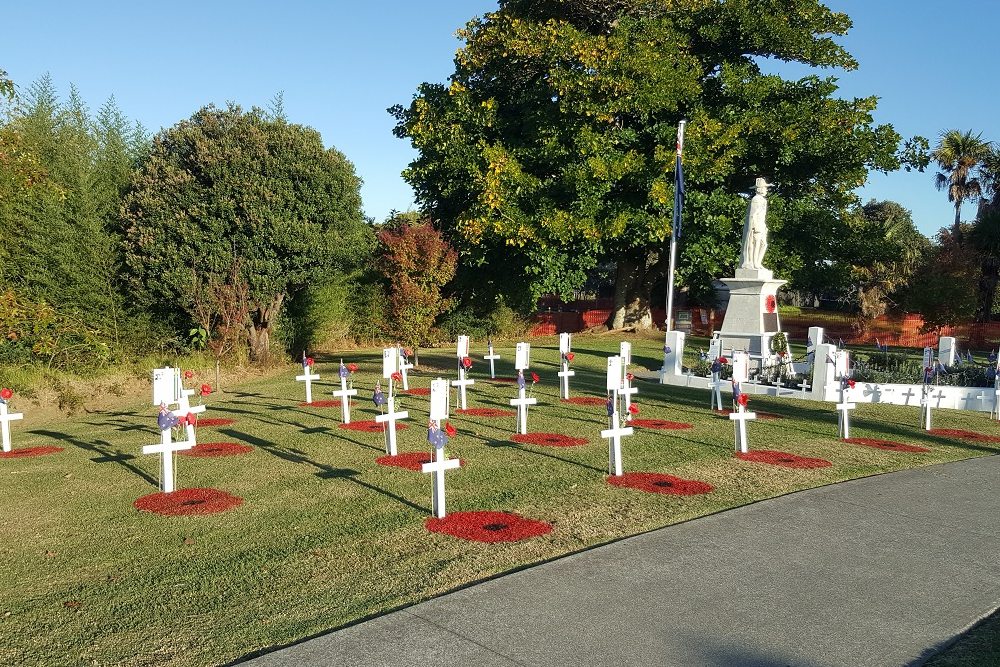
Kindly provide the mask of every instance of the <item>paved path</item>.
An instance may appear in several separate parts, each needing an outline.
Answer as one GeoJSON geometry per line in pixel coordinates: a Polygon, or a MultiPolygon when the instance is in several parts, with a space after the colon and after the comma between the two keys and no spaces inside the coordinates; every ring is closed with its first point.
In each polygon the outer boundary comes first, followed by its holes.
{"type": "Polygon", "coordinates": [[[251,660],[254,667],[330,665],[470,665],[476,667],[516,665],[595,665],[806,666],[833,665],[882,667],[918,663],[930,651],[1000,605],[1000,535],[1000,457],[993,456],[848,482],[770,500],[617,542],[484,583],[251,660]]]}

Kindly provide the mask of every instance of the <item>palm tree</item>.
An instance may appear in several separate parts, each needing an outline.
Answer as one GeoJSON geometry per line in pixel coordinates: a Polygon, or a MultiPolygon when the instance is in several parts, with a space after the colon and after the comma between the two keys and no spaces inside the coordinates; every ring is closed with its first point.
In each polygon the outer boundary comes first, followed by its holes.
{"type": "Polygon", "coordinates": [[[963,134],[957,130],[949,130],[942,133],[938,146],[932,151],[931,156],[941,169],[936,175],[935,180],[936,188],[948,190],[948,199],[955,204],[955,217],[953,233],[956,240],[960,239],[961,205],[967,200],[974,201],[982,195],[982,185],[976,174],[976,169],[991,152],[991,144],[981,138],[981,133],[973,135],[971,129],[963,134]]]}

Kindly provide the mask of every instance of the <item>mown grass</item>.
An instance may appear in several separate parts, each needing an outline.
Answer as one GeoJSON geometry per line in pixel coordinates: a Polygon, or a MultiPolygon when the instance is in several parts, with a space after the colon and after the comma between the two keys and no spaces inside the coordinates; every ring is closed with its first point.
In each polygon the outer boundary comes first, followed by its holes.
{"type": "MultiPolygon", "coordinates": [[[[30,415],[14,426],[16,447],[60,444],[66,451],[46,458],[0,460],[0,631],[0,664],[204,665],[221,663],[416,601],[498,573],[608,541],[784,493],[866,475],[993,453],[998,448],[929,436],[919,430],[916,408],[859,405],[852,434],[931,446],[931,454],[894,453],[839,443],[833,406],[789,399],[753,398],[753,407],[787,417],[750,425],[751,446],[826,458],[835,465],[824,469],[794,470],[738,461],[732,457],[733,425],[708,411],[708,392],[639,382],[641,416],[694,423],[688,431],[639,431],[623,445],[625,470],[662,472],[710,482],[716,491],[704,496],[670,497],[606,485],[607,445],[598,435],[605,422],[603,407],[579,407],[558,402],[556,339],[534,342],[531,366],[543,379],[534,390],[540,404],[529,412],[529,429],[588,437],[590,445],[572,448],[543,448],[509,442],[515,419],[451,418],[461,433],[450,441],[448,455],[462,457],[467,465],[448,474],[448,510],[507,510],[553,523],[551,534],[513,545],[469,543],[424,530],[430,506],[429,476],[376,464],[384,436],[340,430],[338,410],[299,407],[305,393],[292,365],[282,376],[250,380],[231,393],[209,400],[208,417],[233,417],[233,426],[200,430],[199,441],[240,441],[256,447],[249,455],[212,459],[178,458],[179,487],[215,487],[243,497],[244,505],[221,515],[169,518],[135,511],[132,501],[155,490],[158,457],[138,455],[141,445],[157,441],[154,411],[143,394],[117,408],[40,425],[30,415]]],[[[605,356],[618,350],[618,338],[576,336],[572,395],[603,395],[605,356]]],[[[344,354],[361,366],[355,384],[362,390],[353,418],[370,418],[376,413],[368,398],[380,365],[380,350],[344,354]]],[[[514,386],[485,381],[488,365],[480,360],[474,365],[470,407],[506,407],[514,386]]],[[[426,451],[427,397],[406,397],[411,427],[399,433],[400,451],[426,451]]],[[[451,349],[421,352],[422,372],[414,375],[413,386],[426,387],[436,375],[455,375],[451,349]]],[[[1000,435],[1000,425],[977,413],[938,411],[934,424],[1000,435]]],[[[661,338],[632,338],[634,366],[656,369],[661,364],[661,338]]],[[[339,354],[316,358],[322,386],[314,386],[314,399],[330,397],[339,354]]],[[[513,346],[499,348],[498,375],[512,376],[513,346]]]]}

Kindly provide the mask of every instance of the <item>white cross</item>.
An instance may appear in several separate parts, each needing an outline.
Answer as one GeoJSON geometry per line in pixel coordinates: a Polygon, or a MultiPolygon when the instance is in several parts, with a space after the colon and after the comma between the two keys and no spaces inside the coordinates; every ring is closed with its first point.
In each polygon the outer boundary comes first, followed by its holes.
{"type": "Polygon", "coordinates": [[[810,387],[807,376],[803,375],[802,381],[799,385],[799,387],[803,396],[809,391],[810,387]]]}
{"type": "Polygon", "coordinates": [[[350,397],[357,395],[358,389],[348,389],[347,384],[347,378],[341,376],[341,389],[333,391],[332,394],[335,398],[340,398],[342,405],[342,416],[344,424],[350,424],[351,420],[350,407],[350,397]]]}
{"type": "Polygon", "coordinates": [[[569,362],[563,357],[562,364],[562,370],[557,373],[557,376],[562,379],[562,399],[569,399],[569,378],[575,375],[575,371],[569,370],[569,362]]]}
{"type": "Polygon", "coordinates": [[[459,379],[450,382],[451,386],[458,387],[460,404],[462,410],[466,410],[466,386],[475,384],[475,380],[469,379],[466,376],[466,370],[459,359],[459,379]]]}
{"type": "Polygon", "coordinates": [[[715,410],[722,410],[723,408],[721,393],[722,382],[718,373],[712,373],[712,381],[710,385],[711,389],[711,402],[710,409],[715,410]]]}
{"type": "Polygon", "coordinates": [[[306,389],[306,403],[312,403],[312,398],[311,385],[312,381],[320,379],[320,375],[316,374],[312,374],[312,368],[306,365],[304,374],[296,376],[296,381],[304,381],[306,389]]]}
{"type": "Polygon", "coordinates": [[[161,457],[161,490],[166,493],[174,492],[175,488],[174,452],[189,449],[195,446],[195,442],[191,439],[179,442],[172,442],[171,428],[161,431],[161,443],[142,447],[142,454],[149,454],[159,453],[161,457]]]}
{"type": "Polygon", "coordinates": [[[484,360],[488,360],[490,363],[490,369],[491,379],[495,379],[495,360],[500,359],[500,355],[496,354],[491,343],[489,346],[489,353],[484,356],[484,360]]]}
{"type": "Polygon", "coordinates": [[[385,424],[386,434],[386,453],[391,456],[397,456],[396,421],[408,418],[408,411],[395,411],[394,398],[389,398],[387,402],[388,411],[375,417],[375,422],[385,424]]]}
{"type": "Polygon", "coordinates": [[[527,434],[527,414],[529,405],[533,405],[537,403],[537,399],[532,397],[525,397],[525,387],[519,387],[519,398],[508,401],[512,407],[517,407],[518,415],[518,429],[521,434],[527,434]]]}
{"type": "Polygon", "coordinates": [[[460,459],[446,459],[443,448],[435,448],[433,462],[422,464],[421,469],[422,473],[434,473],[432,480],[432,512],[438,518],[444,518],[446,514],[445,489],[445,471],[460,467],[460,459]]]}
{"type": "Polygon", "coordinates": [[[23,413],[12,413],[8,412],[8,407],[6,402],[0,402],[0,434],[2,434],[2,450],[5,452],[11,452],[10,422],[23,419],[23,413]]]}
{"type": "Polygon", "coordinates": [[[601,437],[609,439],[609,475],[618,476],[622,476],[621,437],[633,435],[634,431],[633,427],[620,427],[618,411],[615,411],[612,416],[611,421],[612,428],[601,431],[601,437]]]}
{"type": "Polygon", "coordinates": [[[932,411],[930,397],[930,386],[925,385],[922,391],[922,395],[920,403],[922,415],[921,420],[926,431],[930,431],[932,428],[931,424],[932,418],[932,411]]]}
{"type": "Polygon", "coordinates": [[[739,423],[735,424],[735,439],[736,449],[742,453],[747,453],[748,449],[746,420],[756,420],[756,414],[752,412],[746,412],[741,405],[737,412],[729,413],[729,419],[739,423]]]}
{"type": "Polygon", "coordinates": [[[622,398],[623,408],[623,414],[628,414],[631,403],[631,395],[638,393],[638,388],[630,386],[630,382],[627,377],[627,365],[623,363],[622,366],[623,375],[621,388],[619,392],[622,398]]]}
{"type": "Polygon", "coordinates": [[[849,402],[847,398],[842,397],[842,402],[836,405],[836,409],[839,411],[838,420],[838,429],[840,437],[845,440],[850,439],[850,411],[856,408],[856,404],[849,402]]]}
{"type": "Polygon", "coordinates": [[[996,419],[1000,419],[1000,388],[994,389],[994,398],[993,405],[991,408],[991,418],[995,417],[996,419]]]}
{"type": "MultiPolygon", "coordinates": [[[[189,413],[198,414],[205,412],[207,408],[203,405],[190,407],[189,397],[195,393],[194,390],[182,389],[180,397],[177,402],[178,408],[170,412],[177,417],[183,417],[189,413]]],[[[190,442],[192,447],[196,444],[196,437],[195,426],[191,424],[185,424],[186,440],[190,442]]]]}
{"type": "MultiPolygon", "coordinates": [[[[985,391],[981,391],[976,398],[977,398],[980,403],[980,408],[985,408],[987,404],[987,400],[989,399],[989,395],[985,391]]],[[[992,404],[990,405],[991,411],[991,418],[992,416],[993,408],[992,404]]]]}
{"type": "Polygon", "coordinates": [[[405,357],[402,354],[402,348],[397,348],[400,352],[399,363],[399,371],[402,377],[402,387],[404,391],[408,391],[408,370],[414,368],[413,364],[407,362],[405,357]]]}

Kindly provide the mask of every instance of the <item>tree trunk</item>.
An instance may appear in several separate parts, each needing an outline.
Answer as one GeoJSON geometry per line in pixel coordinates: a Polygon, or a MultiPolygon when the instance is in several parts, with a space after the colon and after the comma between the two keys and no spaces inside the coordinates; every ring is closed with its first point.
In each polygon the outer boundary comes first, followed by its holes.
{"type": "Polygon", "coordinates": [[[270,331],[283,303],[284,294],[277,294],[271,303],[257,308],[251,315],[251,322],[248,328],[249,343],[251,359],[256,362],[263,362],[268,359],[270,350],[270,331]]]}
{"type": "Polygon", "coordinates": [[[961,207],[962,203],[961,200],[956,200],[955,205],[955,218],[953,232],[953,238],[956,242],[960,242],[962,234],[961,231],[961,207]]]}
{"type": "Polygon", "coordinates": [[[613,311],[607,322],[609,329],[618,329],[626,327],[634,327],[638,329],[650,329],[655,327],[652,319],[650,293],[655,282],[663,278],[667,256],[666,253],[650,253],[639,257],[631,256],[624,257],[617,263],[613,311]]]}
{"type": "Polygon", "coordinates": [[[994,308],[997,286],[1000,281],[1000,258],[988,255],[983,260],[978,288],[979,292],[978,305],[975,317],[976,322],[984,323],[991,321],[994,308]]]}

